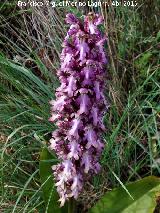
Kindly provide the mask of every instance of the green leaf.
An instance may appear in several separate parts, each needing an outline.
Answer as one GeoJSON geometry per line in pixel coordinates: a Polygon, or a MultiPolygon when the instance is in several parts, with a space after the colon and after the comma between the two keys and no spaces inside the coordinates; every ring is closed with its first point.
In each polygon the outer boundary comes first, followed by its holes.
{"type": "Polygon", "coordinates": [[[11,62],[1,55],[0,56],[0,65],[3,65],[8,66],[8,67],[13,69],[20,74],[23,74],[24,76],[25,77],[30,80],[30,81],[35,83],[35,85],[37,85],[41,91],[42,91],[50,98],[54,97],[53,96],[52,92],[50,90],[46,84],[45,84],[36,76],[28,69],[25,68],[21,66],[11,62]]]}
{"type": "Polygon", "coordinates": [[[63,213],[67,212],[66,209],[67,208],[66,206],[62,208],[59,207],[59,203],[58,201],[59,197],[55,187],[54,188],[53,173],[51,169],[51,166],[53,166],[53,161],[51,162],[54,158],[47,149],[48,148],[43,148],[43,149],[40,155],[40,173],[42,188],[43,192],[44,200],[46,204],[46,209],[45,213],[63,213]]]}
{"type": "Polygon", "coordinates": [[[153,213],[156,206],[156,199],[160,194],[160,178],[154,177],[155,176],[151,176],[143,179],[126,185],[127,190],[128,190],[134,199],[134,200],[130,198],[130,197],[125,191],[122,187],[120,187],[111,191],[112,192],[107,192],[97,203],[94,207],[90,209],[89,213],[153,213]]]}
{"type": "Polygon", "coordinates": [[[160,30],[157,34],[156,39],[157,41],[160,40],[160,30]]]}

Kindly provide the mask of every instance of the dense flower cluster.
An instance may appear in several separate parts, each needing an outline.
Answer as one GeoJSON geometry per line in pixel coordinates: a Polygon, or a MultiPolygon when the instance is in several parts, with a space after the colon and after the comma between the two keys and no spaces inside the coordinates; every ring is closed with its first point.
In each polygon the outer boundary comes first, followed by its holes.
{"type": "Polygon", "coordinates": [[[104,145],[102,141],[101,135],[105,128],[102,122],[107,106],[103,92],[104,92],[104,84],[106,59],[103,47],[105,40],[97,26],[103,22],[102,17],[96,14],[89,14],[84,19],[84,23],[72,14],[68,14],[66,18],[66,22],[71,25],[63,44],[63,49],[61,55],[61,67],[57,72],[61,85],[56,91],[56,100],[51,101],[51,106],[52,115],[49,120],[52,122],[56,122],[57,128],[52,134],[52,138],[50,141],[50,148],[55,151],[61,163],[53,167],[57,190],[60,197],[61,206],[71,197],[77,198],[82,189],[84,181],[86,177],[95,173],[98,173],[100,169],[99,158],[102,152],[104,145]]]}

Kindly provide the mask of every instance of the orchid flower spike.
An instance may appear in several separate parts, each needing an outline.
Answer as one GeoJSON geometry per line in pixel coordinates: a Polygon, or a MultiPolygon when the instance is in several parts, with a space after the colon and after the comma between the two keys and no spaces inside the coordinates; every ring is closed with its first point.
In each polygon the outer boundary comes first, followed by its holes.
{"type": "Polygon", "coordinates": [[[91,175],[96,174],[100,171],[100,167],[99,160],[104,147],[102,135],[105,129],[103,122],[103,116],[107,109],[107,103],[104,94],[105,84],[106,56],[103,47],[105,40],[98,27],[103,21],[102,17],[100,15],[91,13],[84,17],[84,21],[80,20],[73,14],[67,14],[66,19],[67,24],[71,24],[63,43],[63,48],[60,59],[61,59],[61,66],[57,73],[61,85],[55,92],[56,100],[51,100],[51,116],[49,120],[57,125],[58,128],[52,133],[52,137],[50,141],[50,149],[54,151],[61,162],[57,165],[52,167],[58,193],[59,193],[61,206],[63,206],[66,200],[69,200],[71,197],[77,199],[83,188],[84,183],[91,175]]]}

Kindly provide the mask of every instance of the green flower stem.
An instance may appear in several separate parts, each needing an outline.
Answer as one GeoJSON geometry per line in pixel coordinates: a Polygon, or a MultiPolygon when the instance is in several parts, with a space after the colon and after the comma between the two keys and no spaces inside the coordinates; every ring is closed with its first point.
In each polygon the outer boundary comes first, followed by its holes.
{"type": "Polygon", "coordinates": [[[76,213],[76,201],[75,200],[71,198],[69,202],[68,203],[68,213],[76,213]]]}

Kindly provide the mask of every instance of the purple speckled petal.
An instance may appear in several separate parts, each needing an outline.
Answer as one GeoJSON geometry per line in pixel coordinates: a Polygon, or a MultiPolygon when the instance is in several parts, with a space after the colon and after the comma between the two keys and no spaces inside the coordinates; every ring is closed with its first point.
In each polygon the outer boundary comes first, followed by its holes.
{"type": "Polygon", "coordinates": [[[80,58],[79,56],[80,61],[83,61],[86,57],[87,53],[89,53],[89,49],[90,50],[88,45],[83,39],[77,46],[78,49],[80,53],[80,58]]]}
{"type": "Polygon", "coordinates": [[[67,160],[62,163],[64,167],[64,171],[63,171],[66,176],[71,176],[72,165],[72,161],[71,160],[67,160]]]}
{"type": "Polygon", "coordinates": [[[87,31],[88,32],[92,35],[95,34],[100,35],[100,31],[98,30],[97,26],[103,23],[103,18],[97,14],[88,14],[90,15],[86,16],[84,21],[85,23],[85,28],[87,31]]]}
{"type": "Polygon", "coordinates": [[[72,193],[71,196],[73,196],[76,200],[78,198],[79,192],[80,191],[81,191],[83,186],[82,182],[82,178],[81,174],[77,174],[79,175],[75,175],[73,179],[73,182],[71,186],[72,193]]]}
{"type": "Polygon", "coordinates": [[[56,148],[56,143],[57,141],[55,139],[51,138],[50,141],[50,148],[51,150],[55,150],[56,148]]]}
{"type": "Polygon", "coordinates": [[[70,76],[68,79],[68,85],[66,89],[65,90],[68,94],[69,97],[73,96],[73,92],[75,91],[77,87],[76,86],[76,78],[75,80],[74,76],[70,76]]]}
{"type": "Polygon", "coordinates": [[[93,80],[95,77],[94,69],[92,67],[88,66],[87,67],[83,67],[85,68],[81,71],[81,73],[84,78],[83,83],[82,81],[83,86],[90,85],[92,85],[93,81],[93,80]]]}
{"type": "Polygon", "coordinates": [[[77,140],[79,137],[78,131],[82,126],[82,121],[79,119],[75,118],[72,122],[72,127],[70,131],[69,130],[69,135],[74,136],[77,140]]]}
{"type": "Polygon", "coordinates": [[[73,159],[78,160],[80,155],[81,150],[80,147],[80,146],[77,141],[72,141],[71,143],[70,141],[69,147],[70,151],[67,156],[69,158],[75,158],[73,159]]]}
{"type": "Polygon", "coordinates": [[[77,24],[75,25],[71,25],[69,30],[67,34],[69,39],[69,36],[72,36],[76,34],[77,32],[78,34],[79,29],[79,25],[77,24]]]}
{"type": "Polygon", "coordinates": [[[90,108],[90,104],[91,104],[89,96],[86,94],[81,94],[79,98],[80,106],[80,108],[78,112],[78,115],[80,115],[84,113],[84,114],[88,114],[90,108]]]}
{"type": "Polygon", "coordinates": [[[104,51],[104,44],[106,40],[104,37],[103,39],[102,39],[98,42],[96,44],[99,49],[99,53],[101,54],[101,59],[102,63],[106,64],[107,63],[107,59],[104,51]]]}
{"type": "Polygon", "coordinates": [[[70,13],[66,15],[66,20],[65,18],[66,23],[71,24],[75,24],[79,22],[78,18],[73,14],[70,13]]]}
{"type": "Polygon", "coordinates": [[[103,17],[97,14],[95,14],[94,20],[94,24],[97,26],[103,23],[103,17]]]}
{"type": "Polygon", "coordinates": [[[98,147],[97,138],[96,132],[90,127],[89,127],[87,128],[86,129],[85,134],[85,138],[87,141],[86,148],[88,149],[92,146],[96,148],[98,147]]]}
{"type": "Polygon", "coordinates": [[[67,53],[62,64],[61,65],[62,70],[63,69],[67,67],[69,64],[72,58],[72,54],[68,53],[67,53]]]}
{"type": "Polygon", "coordinates": [[[91,34],[95,34],[96,32],[96,26],[92,23],[94,22],[89,22],[88,24],[89,30],[91,34]]]}
{"type": "Polygon", "coordinates": [[[57,111],[61,111],[63,108],[65,104],[65,102],[66,96],[62,96],[57,99],[57,100],[52,102],[52,106],[53,105],[51,109],[54,111],[59,110],[57,111]]]}

